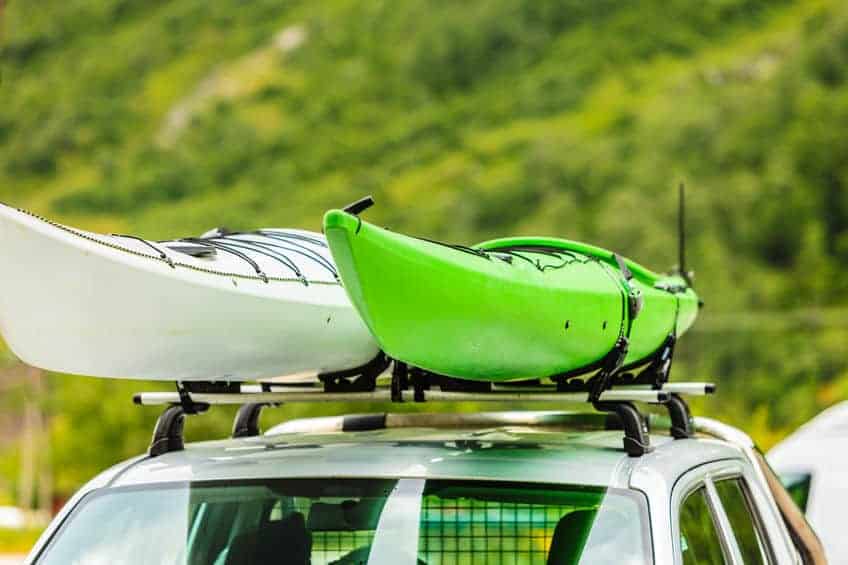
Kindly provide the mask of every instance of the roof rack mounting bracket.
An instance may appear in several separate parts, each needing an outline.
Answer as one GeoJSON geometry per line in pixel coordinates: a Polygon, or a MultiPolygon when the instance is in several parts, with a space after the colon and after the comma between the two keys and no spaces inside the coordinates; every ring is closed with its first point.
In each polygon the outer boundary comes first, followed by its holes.
{"type": "Polygon", "coordinates": [[[260,403],[250,403],[241,405],[234,420],[231,437],[236,438],[255,437],[261,435],[261,430],[259,425],[259,421],[262,411],[265,407],[277,407],[283,403],[258,402],[260,403]]]}
{"type": "Polygon", "coordinates": [[[164,410],[157,421],[148,451],[149,457],[156,457],[171,452],[184,450],[184,443],[183,434],[185,417],[188,413],[192,415],[204,412],[209,408],[209,404],[193,403],[192,412],[186,412],[184,406],[180,404],[173,404],[164,410]]]}
{"type": "MultiPolygon", "coordinates": [[[[184,449],[184,442],[183,435],[185,416],[199,414],[207,411],[211,406],[207,403],[199,403],[192,400],[189,392],[183,383],[177,382],[177,390],[180,402],[169,405],[158,418],[151,442],[148,448],[148,455],[153,458],[169,452],[180,451],[184,449]]],[[[140,395],[136,395],[134,401],[138,404],[142,403],[140,395]]]]}
{"type": "Polygon", "coordinates": [[[393,364],[390,391],[391,401],[395,403],[403,403],[403,392],[409,389],[409,377],[407,365],[394,359],[393,364]]]}
{"type": "Polygon", "coordinates": [[[390,359],[381,351],[375,358],[362,366],[347,370],[319,374],[318,379],[323,383],[325,392],[371,392],[375,390],[377,377],[389,366],[390,359]]]}
{"type": "Polygon", "coordinates": [[[650,445],[649,433],[646,421],[634,405],[630,402],[592,402],[595,409],[602,412],[610,412],[616,414],[620,420],[625,433],[623,443],[625,452],[632,457],[640,457],[652,451],[654,447],[650,445]]]}
{"type": "Polygon", "coordinates": [[[665,405],[668,411],[671,422],[670,433],[673,438],[678,439],[684,439],[694,437],[695,431],[691,413],[687,404],[679,394],[671,394],[665,405]]]}

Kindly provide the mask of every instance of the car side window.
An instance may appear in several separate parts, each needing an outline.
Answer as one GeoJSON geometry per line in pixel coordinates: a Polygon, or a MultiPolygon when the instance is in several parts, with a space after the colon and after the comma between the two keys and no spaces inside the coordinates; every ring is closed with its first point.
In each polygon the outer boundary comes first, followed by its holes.
{"type": "Polygon", "coordinates": [[[764,565],[769,562],[765,539],[760,523],[756,518],[751,502],[741,478],[717,480],[714,485],[731,527],[745,565],[764,565]]]}
{"type": "Polygon", "coordinates": [[[679,515],[680,543],[682,554],[682,561],[684,565],[722,565],[726,563],[718,530],[708,501],[706,489],[702,486],[687,496],[681,506],[679,515]]]}
{"type": "Polygon", "coordinates": [[[811,482],[811,475],[807,473],[781,473],[780,477],[781,481],[791,497],[801,510],[802,512],[806,511],[808,501],[811,482]]]}

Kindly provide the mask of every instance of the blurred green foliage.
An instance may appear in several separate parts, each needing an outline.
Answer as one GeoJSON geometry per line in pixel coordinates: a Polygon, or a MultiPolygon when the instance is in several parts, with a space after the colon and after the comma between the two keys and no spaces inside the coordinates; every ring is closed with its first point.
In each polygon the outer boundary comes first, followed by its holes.
{"type": "MultiPolygon", "coordinates": [[[[323,211],[372,192],[378,200],[368,219],[419,235],[468,244],[494,236],[532,234],[580,239],[618,250],[653,268],[671,267],[675,260],[675,184],[684,180],[689,188],[689,257],[707,307],[691,335],[682,340],[674,377],[718,380],[721,392],[697,409],[746,428],[766,447],[848,391],[848,364],[844,359],[848,232],[848,5],[837,0],[803,1],[727,0],[647,0],[636,3],[573,0],[375,1],[182,0],[139,2],[129,0],[9,1],[2,48],[3,102],[0,106],[0,199],[91,230],[135,232],[153,238],[200,233],[215,225],[319,227],[323,211]]],[[[157,414],[130,405],[130,393],[150,385],[55,376],[50,380],[51,453],[58,488],[66,494],[102,467],[143,450],[157,414]]],[[[188,433],[198,438],[226,434],[232,412],[221,411],[190,422],[188,433]]],[[[307,408],[286,407],[285,416],[306,414],[307,408]]]]}
{"type": "Polygon", "coordinates": [[[42,532],[41,528],[18,530],[0,528],[0,554],[26,554],[33,546],[42,532]]]}

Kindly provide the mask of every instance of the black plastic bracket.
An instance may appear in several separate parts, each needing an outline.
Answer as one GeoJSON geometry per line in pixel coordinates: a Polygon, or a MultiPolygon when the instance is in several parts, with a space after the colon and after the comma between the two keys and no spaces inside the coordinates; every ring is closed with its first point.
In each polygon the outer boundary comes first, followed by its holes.
{"type": "Polygon", "coordinates": [[[236,438],[255,437],[261,434],[259,423],[259,419],[264,408],[270,406],[280,406],[276,403],[251,403],[245,404],[240,407],[234,420],[232,431],[232,437],[236,438]]]}
{"type": "Polygon", "coordinates": [[[148,453],[149,457],[156,457],[171,452],[180,451],[184,449],[183,433],[186,414],[198,414],[207,411],[210,405],[201,403],[192,403],[191,412],[186,412],[184,406],[180,404],[172,405],[165,409],[157,421],[148,453]]]}
{"type": "Polygon", "coordinates": [[[403,397],[402,392],[408,389],[409,383],[408,367],[405,363],[395,360],[393,364],[391,386],[391,398],[392,402],[401,403],[403,402],[403,397]]]}
{"type": "Polygon", "coordinates": [[[413,389],[413,395],[414,401],[418,403],[425,402],[425,391],[430,390],[431,386],[429,375],[427,372],[421,369],[413,367],[408,370],[409,374],[409,378],[413,389]]]}
{"type": "MultiPolygon", "coordinates": [[[[184,449],[184,441],[183,436],[185,416],[199,414],[205,412],[210,408],[209,404],[193,402],[190,395],[189,385],[177,382],[176,386],[180,399],[179,404],[174,404],[165,409],[157,421],[148,451],[149,457],[155,457],[169,452],[180,451],[184,449]]],[[[192,383],[193,388],[204,386],[213,386],[212,384],[202,383],[192,383]]],[[[231,385],[221,383],[213,385],[217,388],[226,387],[230,389],[231,385]]],[[[138,396],[134,401],[139,402],[138,396]]]]}
{"type": "Polygon", "coordinates": [[[357,215],[371,207],[375,204],[375,202],[372,196],[368,195],[344,207],[343,211],[356,216],[357,215]]]}
{"type": "Polygon", "coordinates": [[[352,369],[317,375],[319,379],[323,384],[325,392],[370,392],[375,390],[377,377],[390,365],[390,359],[381,351],[376,357],[364,365],[352,369]]]}
{"type": "Polygon", "coordinates": [[[623,443],[626,453],[632,457],[639,457],[654,450],[650,443],[648,426],[645,420],[635,406],[629,402],[592,402],[597,411],[613,413],[617,415],[625,432],[623,443]]]}
{"type": "Polygon", "coordinates": [[[684,439],[693,437],[695,432],[690,410],[687,403],[678,394],[671,394],[665,405],[668,411],[671,422],[670,435],[676,439],[684,439]]]}

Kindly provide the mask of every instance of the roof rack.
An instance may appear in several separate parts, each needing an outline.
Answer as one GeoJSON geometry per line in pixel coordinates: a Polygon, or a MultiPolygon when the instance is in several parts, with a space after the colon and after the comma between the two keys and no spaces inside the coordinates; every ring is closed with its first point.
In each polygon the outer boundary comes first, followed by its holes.
{"type": "MultiPolygon", "coordinates": [[[[167,405],[157,422],[148,452],[151,457],[184,449],[183,432],[185,416],[203,413],[214,405],[239,405],[240,409],[234,421],[232,437],[251,437],[260,435],[259,420],[263,408],[294,402],[365,402],[369,403],[440,402],[505,402],[575,404],[590,404],[599,412],[609,413],[619,421],[624,431],[624,448],[628,455],[638,457],[651,451],[646,418],[636,407],[635,403],[662,405],[667,409],[671,422],[670,433],[676,439],[692,437],[694,433],[691,414],[683,396],[700,396],[715,392],[715,384],[700,382],[671,383],[663,381],[649,384],[625,375],[615,379],[600,393],[592,387],[592,382],[542,384],[541,380],[499,384],[487,382],[466,381],[433,374],[395,361],[389,382],[378,382],[377,374],[319,376],[320,382],[293,385],[196,382],[177,383],[177,390],[173,392],[147,392],[134,395],[134,402],[139,405],[167,405]]],[[[378,364],[371,373],[384,370],[385,364],[378,364]]]]}

